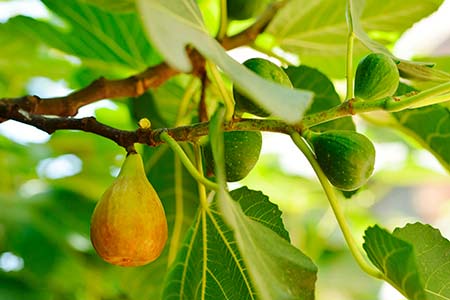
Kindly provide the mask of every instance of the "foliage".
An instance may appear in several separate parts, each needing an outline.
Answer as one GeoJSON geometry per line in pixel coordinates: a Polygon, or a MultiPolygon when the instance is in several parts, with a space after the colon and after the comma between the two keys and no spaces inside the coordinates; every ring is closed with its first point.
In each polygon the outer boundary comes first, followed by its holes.
{"type": "MultiPolygon", "coordinates": [[[[414,200],[386,204],[390,189],[416,189],[417,185],[442,183],[448,187],[449,177],[422,167],[413,161],[414,154],[423,149],[431,153],[446,171],[450,171],[450,58],[428,56],[425,63],[396,57],[390,50],[405,30],[437,10],[443,1],[357,0],[267,1],[267,7],[248,19],[226,18],[233,1],[216,0],[125,0],[109,2],[102,0],[41,0],[41,4],[49,13],[45,19],[18,14],[0,25],[0,59],[0,131],[14,120],[39,128],[50,134],[43,143],[21,142],[23,133],[16,129],[13,135],[0,134],[0,299],[335,299],[372,299],[383,280],[410,300],[450,299],[449,285],[450,241],[424,217],[407,214],[414,200]],[[117,175],[128,151],[142,154],[146,175],[162,201],[167,219],[168,241],[160,257],[146,266],[125,268],[107,264],[97,255],[90,241],[90,219],[96,203],[117,175]],[[321,157],[305,142],[311,131],[328,133],[333,129],[361,136],[374,142],[378,159],[382,158],[378,149],[387,142],[399,144],[410,153],[402,169],[376,168],[373,176],[359,189],[346,194],[331,185],[321,157]],[[394,96],[364,101],[354,95],[355,64],[368,53],[383,53],[395,62],[402,80],[394,96]],[[251,173],[234,185],[226,182],[226,167],[237,165],[227,159],[223,132],[249,133],[259,136],[263,132],[262,157],[252,157],[251,173]],[[245,45],[260,51],[284,69],[291,83],[281,85],[258,75],[233,59],[228,50],[245,45]],[[302,152],[306,160],[302,168],[315,171],[314,177],[289,174],[281,159],[263,151],[268,148],[283,149],[287,144],[302,152]],[[64,83],[76,92],[45,99],[21,96],[36,93],[32,84],[37,76],[64,83]],[[237,89],[271,117],[263,118],[234,112],[233,87],[237,89]],[[386,205],[399,205],[407,220],[377,217],[377,209],[387,212],[386,205]],[[213,178],[208,178],[201,149],[207,139],[211,147],[213,178]],[[289,135],[288,143],[265,144],[272,136],[266,132],[289,135]],[[139,127],[141,118],[148,118],[151,127],[139,127]],[[82,109],[92,107],[91,117],[84,118],[82,109]],[[340,95],[342,79],[346,84],[346,96],[340,95]],[[78,115],[68,113],[67,107],[80,111],[78,115]],[[399,227],[392,232],[381,227],[399,227]]],[[[239,159],[254,152],[259,155],[259,145],[249,144],[253,151],[243,152],[240,139],[233,150],[239,159]]],[[[285,164],[292,168],[302,159],[301,152],[285,164]]],[[[338,178],[353,165],[333,168],[338,178]]],[[[373,154],[361,149],[359,161],[373,154]]]]}

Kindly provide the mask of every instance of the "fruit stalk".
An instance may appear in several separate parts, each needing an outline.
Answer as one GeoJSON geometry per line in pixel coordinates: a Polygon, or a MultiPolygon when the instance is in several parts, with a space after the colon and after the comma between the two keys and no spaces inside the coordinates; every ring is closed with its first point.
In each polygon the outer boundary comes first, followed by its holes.
{"type": "Polygon", "coordinates": [[[220,21],[219,28],[216,39],[219,40],[219,41],[223,39],[226,35],[228,25],[227,6],[227,0],[220,0],[220,21]]]}
{"type": "Polygon", "coordinates": [[[332,186],[325,175],[307,144],[297,132],[292,132],[291,137],[296,146],[301,150],[313,168],[325,192],[343,235],[352,255],[362,270],[371,276],[380,279],[384,278],[382,273],[368,264],[362,255],[351,233],[351,231],[346,221],[344,214],[336,196],[332,186]]]}
{"type": "Polygon", "coordinates": [[[172,150],[177,154],[181,161],[188,171],[195,179],[203,184],[209,188],[213,190],[219,190],[219,185],[207,179],[200,173],[198,171],[186,154],[174,139],[166,132],[162,132],[160,135],[161,140],[167,143],[172,150]]]}

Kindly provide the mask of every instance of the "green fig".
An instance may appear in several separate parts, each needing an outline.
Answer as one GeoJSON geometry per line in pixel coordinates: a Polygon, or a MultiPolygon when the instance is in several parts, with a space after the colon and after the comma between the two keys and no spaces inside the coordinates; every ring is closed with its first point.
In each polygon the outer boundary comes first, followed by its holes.
{"type": "Polygon", "coordinates": [[[336,187],[344,191],[352,191],[358,189],[367,182],[373,172],[375,160],[375,149],[372,143],[366,136],[351,130],[331,130],[323,133],[316,133],[310,132],[305,135],[312,146],[318,162],[323,171],[331,183],[336,187]]]}
{"type": "MultiPolygon", "coordinates": [[[[288,76],[281,67],[278,66],[268,60],[261,58],[251,58],[243,63],[243,65],[263,78],[268,80],[282,85],[288,87],[293,88],[292,84],[288,76]]],[[[233,94],[235,102],[235,109],[237,113],[247,112],[260,117],[267,117],[271,114],[265,110],[252,100],[246,96],[237,88],[233,85],[233,94]]]]}
{"type": "Polygon", "coordinates": [[[153,261],[159,257],[166,243],[168,234],[167,222],[163,206],[156,192],[146,177],[141,156],[135,153],[130,153],[126,158],[119,174],[110,187],[106,190],[101,199],[97,204],[92,215],[90,233],[92,243],[98,255],[111,264],[122,266],[140,266],[153,261]]]}
{"type": "Polygon", "coordinates": [[[399,84],[399,72],[396,64],[391,57],[381,53],[371,53],[361,60],[358,65],[355,76],[355,95],[360,98],[366,100],[375,100],[394,95],[399,84]]]}
{"type": "MultiPolygon", "coordinates": [[[[230,131],[228,132],[224,132],[224,146],[225,168],[226,180],[229,182],[233,182],[238,181],[246,177],[256,164],[259,158],[262,145],[262,136],[260,131],[230,131]]],[[[210,144],[206,144],[203,148],[203,154],[205,161],[205,166],[208,177],[214,175],[214,169],[215,165],[210,144]]]]}

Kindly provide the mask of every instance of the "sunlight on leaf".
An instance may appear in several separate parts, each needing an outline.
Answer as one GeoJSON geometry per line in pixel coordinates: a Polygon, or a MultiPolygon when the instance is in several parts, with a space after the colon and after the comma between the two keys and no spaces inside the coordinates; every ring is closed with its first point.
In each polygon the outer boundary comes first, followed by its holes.
{"type": "Polygon", "coordinates": [[[311,260],[296,248],[269,229],[257,222],[248,218],[243,212],[241,207],[237,205],[228,193],[222,191],[218,196],[220,209],[226,221],[232,229],[239,249],[260,298],[264,300],[279,299],[314,299],[314,288],[317,269],[311,260]]]}
{"type": "Polygon", "coordinates": [[[146,39],[138,16],[132,13],[122,14],[115,14],[76,0],[59,1],[55,0],[43,0],[44,5],[61,19],[60,24],[55,25],[45,21],[38,20],[23,16],[19,16],[10,20],[19,31],[32,40],[37,40],[49,46],[79,58],[89,65],[102,70],[109,70],[115,67],[122,71],[141,71],[151,64],[157,63],[160,59],[146,39]]]}
{"type": "MultiPolygon", "coordinates": [[[[198,213],[197,217],[191,227],[171,272],[168,277],[163,299],[203,299],[203,295],[208,299],[260,299],[252,281],[250,264],[244,257],[241,248],[236,239],[233,231],[227,224],[218,209],[216,200],[214,200],[208,213],[198,213]],[[199,291],[201,286],[205,286],[204,293],[199,291]],[[206,273],[202,274],[203,265],[206,269],[206,273]],[[206,258],[202,254],[206,252],[206,258]]],[[[278,207],[270,202],[268,197],[259,192],[250,190],[245,186],[229,193],[234,203],[241,208],[247,219],[258,225],[258,230],[263,230],[262,234],[270,233],[270,236],[265,237],[271,246],[275,246],[270,241],[275,237],[277,243],[282,241],[295,251],[300,252],[288,244],[288,234],[283,225],[278,207]]],[[[270,273],[275,271],[275,276],[288,277],[292,279],[291,286],[278,285],[272,281],[270,290],[278,290],[274,299],[311,299],[301,295],[293,297],[285,295],[290,291],[295,294],[301,288],[303,294],[313,293],[315,273],[309,274],[307,269],[300,279],[295,277],[298,267],[290,261],[305,263],[313,268],[309,260],[280,258],[276,256],[265,256],[266,265],[270,267],[275,266],[275,270],[265,270],[270,273]],[[283,270],[276,268],[279,264],[283,266],[283,270]]],[[[293,254],[288,251],[285,256],[293,254]]],[[[299,257],[298,253],[294,254],[299,257]]]]}
{"type": "MultiPolygon", "coordinates": [[[[297,54],[302,62],[313,65],[328,72],[336,72],[336,68],[341,69],[340,77],[344,77],[344,65],[339,65],[345,58],[348,29],[346,21],[346,1],[336,0],[321,0],[313,1],[291,0],[279,11],[266,30],[275,40],[275,45],[286,51],[297,54]]],[[[443,1],[439,0],[429,0],[425,1],[419,0],[408,1],[396,0],[369,0],[365,1],[357,0],[349,1],[352,10],[351,15],[355,33],[364,45],[372,51],[379,52],[389,52],[382,44],[369,38],[366,32],[374,30],[386,32],[399,35],[409,28],[416,22],[437,10],[443,1]]],[[[434,70],[419,65],[423,72],[435,76],[437,80],[442,75],[436,75],[434,70]]],[[[401,66],[400,70],[405,69],[406,73],[414,64],[407,63],[401,66]]],[[[355,50],[358,54],[365,51],[360,44],[355,44],[355,50]]]]}

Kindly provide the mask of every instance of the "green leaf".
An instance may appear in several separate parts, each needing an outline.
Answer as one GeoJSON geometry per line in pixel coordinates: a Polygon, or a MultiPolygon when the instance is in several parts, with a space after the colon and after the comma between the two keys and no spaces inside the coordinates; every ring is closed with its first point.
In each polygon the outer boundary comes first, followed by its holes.
{"type": "MultiPolygon", "coordinates": [[[[335,73],[338,66],[341,71],[339,78],[344,76],[345,72],[344,65],[336,65],[341,61],[345,61],[346,46],[348,31],[346,20],[346,2],[339,0],[321,0],[313,1],[291,0],[279,11],[266,30],[274,39],[273,46],[279,46],[284,50],[299,55],[302,63],[313,65],[322,70],[335,73]]],[[[369,32],[374,31],[380,31],[387,32],[397,37],[416,22],[435,11],[441,4],[443,0],[429,0],[425,1],[419,0],[408,1],[396,0],[367,0],[361,18],[354,18],[353,22],[357,22],[357,26],[369,32]]],[[[365,1],[351,1],[357,5],[355,9],[362,10],[365,1]]],[[[362,49],[361,44],[355,44],[355,49],[359,54],[362,49]]],[[[373,44],[366,41],[367,46],[373,44]]]]}
{"type": "Polygon", "coordinates": [[[427,300],[450,299],[450,268],[447,267],[450,265],[450,241],[446,239],[441,235],[440,231],[430,226],[418,223],[408,224],[404,227],[395,229],[393,235],[408,242],[414,246],[414,252],[419,272],[424,283],[424,288],[427,295],[427,300]]]}
{"type": "Polygon", "coordinates": [[[397,65],[400,73],[401,77],[409,79],[424,81],[442,82],[446,82],[450,81],[450,74],[443,71],[432,68],[432,65],[421,63],[408,62],[401,60],[399,64],[397,65]]]}
{"type": "Polygon", "coordinates": [[[44,4],[61,19],[65,22],[63,27],[27,17],[21,16],[14,18],[11,21],[18,29],[30,39],[39,41],[68,54],[78,57],[91,66],[101,69],[110,74],[116,67],[117,71],[126,71],[130,72],[141,71],[149,65],[157,63],[160,59],[146,39],[139,19],[136,14],[116,14],[102,10],[98,8],[76,0],[61,1],[53,0],[43,0],[44,4]]]}
{"type": "Polygon", "coordinates": [[[439,231],[428,225],[418,223],[406,225],[404,228],[396,228],[392,234],[378,226],[371,227],[366,230],[364,248],[370,259],[379,270],[382,271],[388,281],[401,292],[411,300],[425,300],[450,299],[450,290],[447,285],[450,279],[450,273],[447,267],[450,263],[450,242],[441,236],[439,231]]]}
{"type": "Polygon", "coordinates": [[[387,231],[377,226],[367,228],[365,232],[363,247],[372,263],[386,276],[387,281],[393,285],[398,290],[409,299],[414,300],[424,299],[423,284],[418,273],[417,267],[413,251],[413,246],[409,243],[401,239],[394,236],[387,231]]]}
{"type": "Polygon", "coordinates": [[[187,45],[193,45],[201,54],[215,63],[242,90],[275,116],[279,117],[290,123],[295,123],[300,121],[312,98],[311,92],[285,88],[277,84],[263,79],[240,64],[227,55],[225,51],[217,41],[209,35],[203,23],[201,14],[195,2],[191,0],[176,1],[150,0],[139,0],[138,9],[141,13],[149,38],[157,49],[162,53],[169,64],[183,72],[191,72],[192,66],[185,50],[187,45]]]}
{"type": "Polygon", "coordinates": [[[393,114],[399,124],[402,131],[411,136],[423,146],[431,152],[448,171],[450,171],[450,109],[438,104],[421,108],[405,110],[393,114]]]}
{"type": "MultiPolygon", "coordinates": [[[[398,122],[398,128],[405,133],[413,138],[425,148],[430,151],[447,170],[450,171],[450,108],[437,104],[420,108],[404,110],[392,114],[398,122]]],[[[399,88],[396,94],[400,95],[416,90],[404,84],[400,84],[399,88]]]]}
{"type": "Polygon", "coordinates": [[[303,62],[303,57],[307,55],[328,55],[345,54],[346,46],[347,27],[345,21],[345,2],[338,0],[323,0],[315,1],[291,0],[284,6],[279,11],[269,25],[265,32],[271,34],[275,40],[275,45],[280,47],[285,50],[300,55],[303,62]]]}
{"type": "Polygon", "coordinates": [[[289,234],[284,227],[281,216],[282,212],[278,208],[278,206],[270,202],[269,198],[261,192],[251,190],[246,187],[241,187],[241,188],[231,191],[230,196],[239,203],[245,215],[249,216],[252,219],[259,222],[272,230],[285,240],[289,242],[290,240],[289,234]]]}
{"type": "Polygon", "coordinates": [[[136,9],[135,6],[135,1],[133,0],[117,0],[113,1],[105,0],[81,0],[84,2],[92,4],[101,8],[105,10],[114,12],[119,13],[127,13],[132,12],[136,9]]]}
{"type": "Polygon", "coordinates": [[[237,245],[253,284],[260,299],[264,300],[275,299],[314,299],[314,287],[316,279],[317,268],[309,258],[291,244],[263,225],[247,217],[240,206],[233,200],[229,194],[224,191],[220,191],[218,195],[219,208],[223,215],[224,219],[233,232],[237,245]]]}
{"type": "MultiPolygon", "coordinates": [[[[285,70],[295,88],[313,91],[314,95],[313,103],[306,113],[306,115],[319,112],[341,104],[340,98],[336,91],[332,82],[327,76],[316,69],[305,65],[297,67],[290,66],[285,70]]],[[[346,117],[331,121],[312,127],[313,130],[320,131],[325,131],[333,129],[355,130],[355,126],[351,117],[346,117]]]]}
{"type": "MultiPolygon", "coordinates": [[[[199,212],[196,219],[192,225],[177,259],[168,277],[163,299],[259,299],[247,270],[249,266],[243,260],[232,231],[226,224],[218,209],[216,200],[214,201],[209,211],[199,212]]],[[[287,244],[288,234],[283,225],[281,218],[281,213],[276,205],[272,204],[267,197],[260,192],[249,190],[245,186],[229,193],[236,205],[240,206],[247,217],[272,233],[276,232],[275,236],[287,244]]],[[[272,298],[276,300],[285,298],[272,298]]]]}

